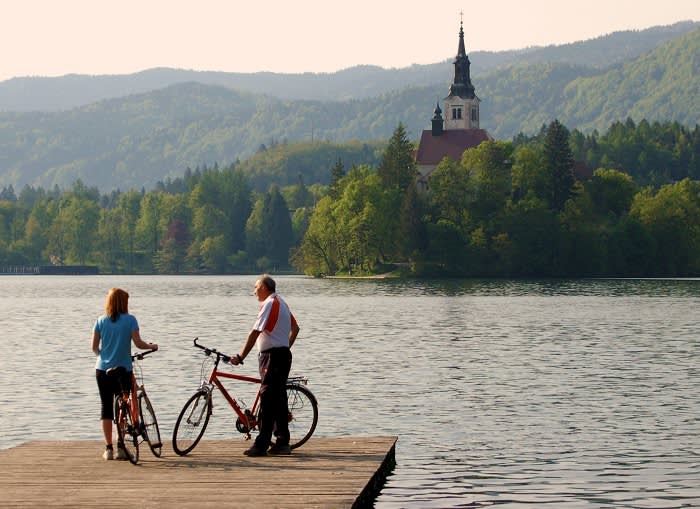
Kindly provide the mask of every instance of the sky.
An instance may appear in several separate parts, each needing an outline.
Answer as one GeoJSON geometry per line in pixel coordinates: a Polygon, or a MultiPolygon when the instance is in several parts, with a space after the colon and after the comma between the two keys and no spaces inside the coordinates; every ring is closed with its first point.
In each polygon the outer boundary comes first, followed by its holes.
{"type": "Polygon", "coordinates": [[[460,18],[464,23],[466,52],[507,50],[580,41],[623,30],[638,30],[685,20],[700,21],[700,0],[534,0],[490,0],[483,2],[461,0],[357,0],[350,1],[323,0],[0,0],[0,81],[22,76],[59,76],[67,74],[128,74],[155,67],[246,73],[264,71],[283,73],[330,72],[365,64],[394,68],[441,62],[456,55],[460,18]]]}

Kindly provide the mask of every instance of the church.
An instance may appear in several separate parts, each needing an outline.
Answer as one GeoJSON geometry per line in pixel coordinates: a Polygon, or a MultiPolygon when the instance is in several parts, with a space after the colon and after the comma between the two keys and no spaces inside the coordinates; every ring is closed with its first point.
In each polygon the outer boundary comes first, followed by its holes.
{"type": "Polygon", "coordinates": [[[483,141],[492,140],[490,134],[479,126],[479,99],[470,78],[470,62],[465,50],[463,22],[460,22],[459,41],[457,55],[454,61],[454,78],[443,104],[445,116],[437,103],[432,120],[432,128],[423,131],[415,157],[418,174],[417,185],[419,190],[423,191],[427,190],[430,176],[445,156],[459,162],[464,151],[477,146],[483,141]]]}

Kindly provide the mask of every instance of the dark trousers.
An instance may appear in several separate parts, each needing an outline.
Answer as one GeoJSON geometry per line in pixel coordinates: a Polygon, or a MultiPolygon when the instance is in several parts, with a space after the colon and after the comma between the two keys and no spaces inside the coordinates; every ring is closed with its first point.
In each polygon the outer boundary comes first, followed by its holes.
{"type": "Polygon", "coordinates": [[[108,372],[96,369],[96,377],[101,403],[101,419],[105,419],[114,420],[114,397],[122,392],[122,387],[131,387],[131,378],[132,372],[128,371],[124,368],[120,368],[114,372],[108,372]]]}
{"type": "Polygon", "coordinates": [[[287,445],[290,439],[288,425],[288,411],[286,385],[292,362],[291,349],[284,347],[270,349],[259,354],[259,368],[262,381],[260,391],[260,415],[259,433],[255,443],[256,448],[266,450],[270,445],[273,432],[277,438],[277,444],[282,445],[287,445]]]}

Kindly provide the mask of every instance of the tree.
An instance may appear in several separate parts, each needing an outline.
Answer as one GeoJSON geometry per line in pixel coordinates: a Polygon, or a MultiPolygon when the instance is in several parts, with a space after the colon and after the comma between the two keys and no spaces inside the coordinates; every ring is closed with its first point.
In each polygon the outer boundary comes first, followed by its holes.
{"type": "Polygon", "coordinates": [[[553,120],[546,130],[543,148],[543,161],[548,181],[547,198],[550,208],[556,211],[562,211],[567,200],[572,196],[575,179],[573,173],[574,162],[572,151],[569,145],[569,131],[557,120],[553,120]]]}
{"type": "Polygon", "coordinates": [[[227,257],[226,253],[225,240],[223,235],[219,235],[212,237],[208,237],[203,240],[200,247],[200,254],[203,266],[209,273],[221,273],[225,272],[227,265],[227,257]]]}
{"type": "Polygon", "coordinates": [[[62,203],[57,219],[61,226],[64,241],[66,248],[65,252],[69,261],[76,261],[83,266],[96,245],[98,225],[100,211],[96,201],[88,198],[79,198],[72,196],[62,203]]]}
{"type": "Polygon", "coordinates": [[[512,177],[512,200],[515,202],[528,196],[547,201],[548,194],[548,179],[545,173],[542,151],[536,147],[527,145],[518,147],[515,151],[513,156],[512,177]]]}
{"type": "Polygon", "coordinates": [[[398,251],[402,259],[408,259],[417,257],[419,253],[423,252],[427,247],[428,242],[427,233],[424,217],[426,208],[423,197],[417,190],[415,182],[407,188],[401,208],[400,219],[400,233],[398,251]]]}
{"type": "Polygon", "coordinates": [[[469,174],[464,167],[450,159],[444,158],[430,177],[430,200],[433,223],[443,219],[451,223],[466,233],[469,220],[469,205],[473,200],[473,186],[469,174]]]}
{"type": "Polygon", "coordinates": [[[631,177],[627,174],[618,170],[601,168],[595,171],[592,178],[584,184],[591,198],[595,211],[602,216],[606,216],[610,214],[615,217],[619,217],[623,214],[628,212],[637,189],[631,177]]]}
{"type": "Polygon", "coordinates": [[[648,230],[654,239],[656,248],[651,266],[657,276],[671,276],[696,275],[700,273],[700,182],[685,179],[680,182],[664,186],[655,194],[649,187],[636,195],[631,208],[630,214],[641,222],[648,230]]]}
{"type": "Polygon", "coordinates": [[[330,196],[326,196],[317,203],[312,215],[300,246],[293,258],[293,265],[307,274],[317,276],[335,274],[342,262],[339,246],[339,236],[337,231],[334,208],[334,201],[330,196]]]}
{"type": "Polygon", "coordinates": [[[115,213],[120,220],[119,240],[120,239],[121,253],[126,253],[126,263],[128,272],[133,274],[134,268],[134,255],[136,247],[136,227],[140,210],[142,195],[137,191],[131,190],[123,193],[119,196],[115,213]]]}
{"type": "Polygon", "coordinates": [[[486,141],[474,148],[466,150],[463,155],[461,164],[472,177],[475,188],[474,202],[470,206],[478,219],[485,220],[502,210],[511,195],[511,160],[513,153],[513,146],[511,142],[486,141]]]}
{"type": "Polygon", "coordinates": [[[397,127],[394,131],[384,152],[377,171],[385,188],[393,188],[404,192],[408,186],[413,183],[417,175],[416,163],[413,154],[413,144],[409,141],[403,124],[399,123],[397,127]]]}
{"type": "Polygon", "coordinates": [[[265,257],[272,265],[285,267],[289,265],[289,251],[293,243],[294,236],[292,230],[291,218],[287,204],[278,187],[274,184],[266,195],[257,202],[253,212],[250,216],[246,225],[247,249],[252,261],[265,257]]]}
{"type": "Polygon", "coordinates": [[[184,270],[184,265],[189,239],[189,232],[187,226],[182,220],[175,219],[169,224],[167,232],[163,240],[162,248],[157,254],[155,260],[155,265],[159,272],[164,273],[180,273],[184,270]]]}
{"type": "Polygon", "coordinates": [[[340,184],[341,180],[346,174],[343,164],[339,157],[335,164],[331,170],[331,177],[329,190],[328,194],[334,199],[338,199],[342,191],[340,184]]]}
{"type": "Polygon", "coordinates": [[[163,203],[165,196],[165,192],[152,192],[145,195],[142,200],[141,207],[135,230],[139,243],[146,251],[149,254],[148,259],[154,259],[161,246],[162,239],[165,233],[162,223],[163,211],[163,203]]]}

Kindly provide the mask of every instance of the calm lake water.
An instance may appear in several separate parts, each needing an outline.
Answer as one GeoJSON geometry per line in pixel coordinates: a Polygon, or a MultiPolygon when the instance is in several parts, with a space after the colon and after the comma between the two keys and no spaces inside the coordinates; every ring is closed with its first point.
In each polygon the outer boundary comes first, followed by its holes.
{"type": "MultiPolygon", "coordinates": [[[[378,508],[476,507],[657,508],[700,507],[700,280],[443,281],[323,280],[292,276],[277,278],[279,290],[295,312],[303,332],[294,348],[293,374],[306,374],[321,407],[317,436],[358,435],[397,435],[396,467],[375,503],[378,508]]],[[[218,277],[0,276],[0,330],[4,344],[0,373],[0,449],[35,439],[100,439],[99,408],[90,344],[92,324],[102,310],[107,289],[118,285],[130,292],[130,309],[138,317],[144,339],[160,343],[161,351],[142,361],[145,378],[164,436],[169,440],[179,410],[198,384],[202,355],[191,346],[193,337],[226,352],[238,352],[258,310],[252,292],[255,276],[218,277]]],[[[233,420],[229,412],[215,412],[205,438],[232,437],[233,420]]],[[[247,362],[241,371],[255,374],[255,362],[247,362]]]]}

